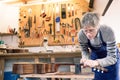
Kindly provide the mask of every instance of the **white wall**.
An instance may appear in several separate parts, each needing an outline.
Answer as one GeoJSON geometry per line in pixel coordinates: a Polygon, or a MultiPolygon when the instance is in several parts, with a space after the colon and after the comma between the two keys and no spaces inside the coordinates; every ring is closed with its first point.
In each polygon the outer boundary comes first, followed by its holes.
{"type": "Polygon", "coordinates": [[[8,26],[10,26],[12,28],[16,28],[18,30],[19,25],[18,27],[19,12],[19,8],[16,6],[8,6],[0,4],[0,32],[8,32],[8,26]]]}
{"type": "MultiPolygon", "coordinates": [[[[115,33],[117,43],[120,43],[120,9],[119,11],[120,7],[120,0],[113,0],[113,1],[105,15],[101,17],[101,21],[103,21],[101,23],[109,25],[114,31],[115,33]]],[[[103,8],[102,4],[106,4],[107,4],[108,0],[95,0],[95,6],[94,4],[95,10],[95,11],[101,14],[102,11],[103,13],[103,9],[105,8],[105,5],[104,6],[103,8]]]]}
{"type": "Polygon", "coordinates": [[[113,0],[113,2],[110,7],[110,8],[104,17],[104,22],[112,27],[115,32],[116,39],[119,44],[120,42],[120,9],[119,11],[120,7],[120,0],[113,0]]]}
{"type": "Polygon", "coordinates": [[[105,7],[106,7],[107,4],[109,0],[94,0],[94,11],[97,12],[98,12],[101,16],[103,12],[105,7]]]}

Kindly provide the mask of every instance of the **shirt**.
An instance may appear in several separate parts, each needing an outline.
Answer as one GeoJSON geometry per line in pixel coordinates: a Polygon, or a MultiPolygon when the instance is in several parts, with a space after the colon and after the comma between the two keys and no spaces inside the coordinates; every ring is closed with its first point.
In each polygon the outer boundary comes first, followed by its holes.
{"type": "MultiPolygon", "coordinates": [[[[100,31],[104,42],[106,43],[107,51],[107,56],[106,57],[101,59],[97,59],[98,63],[99,61],[100,66],[104,67],[112,65],[116,63],[117,61],[117,55],[116,51],[117,53],[116,49],[117,51],[116,47],[116,43],[115,36],[113,30],[109,27],[105,25],[100,25],[100,29],[99,27],[98,33],[94,39],[90,40],[91,45],[94,47],[100,47],[101,46],[100,31]]],[[[83,29],[81,29],[78,34],[78,40],[80,44],[82,55],[83,58],[87,58],[88,59],[90,54],[89,49],[88,43],[88,39],[86,35],[84,34],[83,29]]]]}

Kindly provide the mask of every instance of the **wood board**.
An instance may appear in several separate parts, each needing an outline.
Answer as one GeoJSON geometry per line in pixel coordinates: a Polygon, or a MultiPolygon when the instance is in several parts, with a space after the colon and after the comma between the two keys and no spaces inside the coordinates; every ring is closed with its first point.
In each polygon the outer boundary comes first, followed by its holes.
{"type": "Polygon", "coordinates": [[[94,78],[94,74],[92,73],[86,73],[77,75],[73,74],[67,74],[61,75],[57,73],[49,73],[47,74],[32,74],[20,75],[20,77],[25,78],[29,77],[34,78],[74,78],[87,79],[93,79],[94,78]]]}

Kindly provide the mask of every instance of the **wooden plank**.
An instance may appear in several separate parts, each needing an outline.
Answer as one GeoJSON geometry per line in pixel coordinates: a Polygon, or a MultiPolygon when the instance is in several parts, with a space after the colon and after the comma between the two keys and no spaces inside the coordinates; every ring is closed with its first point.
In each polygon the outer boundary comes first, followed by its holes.
{"type": "Polygon", "coordinates": [[[65,74],[61,75],[54,73],[48,73],[46,74],[32,74],[20,75],[20,77],[25,78],[29,77],[34,78],[74,78],[87,79],[93,79],[94,78],[94,74],[90,73],[83,73],[82,75],[82,73],[78,75],[72,74],[65,74]]]}
{"type": "Polygon", "coordinates": [[[0,58],[3,59],[1,58],[8,59],[18,58],[16,59],[21,58],[37,58],[35,57],[44,58],[52,58],[50,57],[61,58],[59,57],[63,58],[68,57],[66,58],[75,57],[79,57],[80,59],[81,55],[81,52],[59,52],[49,53],[46,52],[42,53],[18,53],[20,54],[16,53],[12,53],[4,54],[0,54],[0,58]]]}
{"type": "Polygon", "coordinates": [[[0,33],[0,36],[12,36],[16,34],[10,33],[0,33]]]}

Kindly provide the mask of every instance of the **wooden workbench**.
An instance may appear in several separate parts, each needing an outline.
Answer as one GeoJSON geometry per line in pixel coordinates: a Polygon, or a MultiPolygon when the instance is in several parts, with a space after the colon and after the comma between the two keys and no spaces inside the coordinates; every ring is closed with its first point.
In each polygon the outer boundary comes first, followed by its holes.
{"type": "Polygon", "coordinates": [[[25,78],[73,78],[77,79],[75,78],[82,79],[93,79],[94,77],[93,73],[86,73],[76,74],[78,75],[74,74],[64,74],[52,73],[48,73],[46,74],[32,74],[20,75],[20,77],[24,79],[25,78]]]}
{"type": "Polygon", "coordinates": [[[0,69],[0,80],[3,80],[4,76],[4,68],[5,60],[8,59],[21,59],[25,58],[26,60],[26,58],[30,59],[34,59],[34,62],[39,62],[39,58],[50,58],[52,63],[53,61],[54,63],[55,58],[80,58],[81,56],[81,52],[59,52],[53,53],[55,52],[51,53],[6,53],[0,54],[0,64],[1,62],[0,69]]]}
{"type": "Polygon", "coordinates": [[[50,57],[58,58],[62,58],[69,57],[67,58],[74,57],[79,57],[80,59],[81,55],[81,52],[55,52],[51,53],[49,52],[45,52],[43,53],[6,53],[0,54],[0,58],[5,59],[9,59],[13,58],[11,59],[15,58],[13,59],[24,58],[52,58],[50,57]]]}

